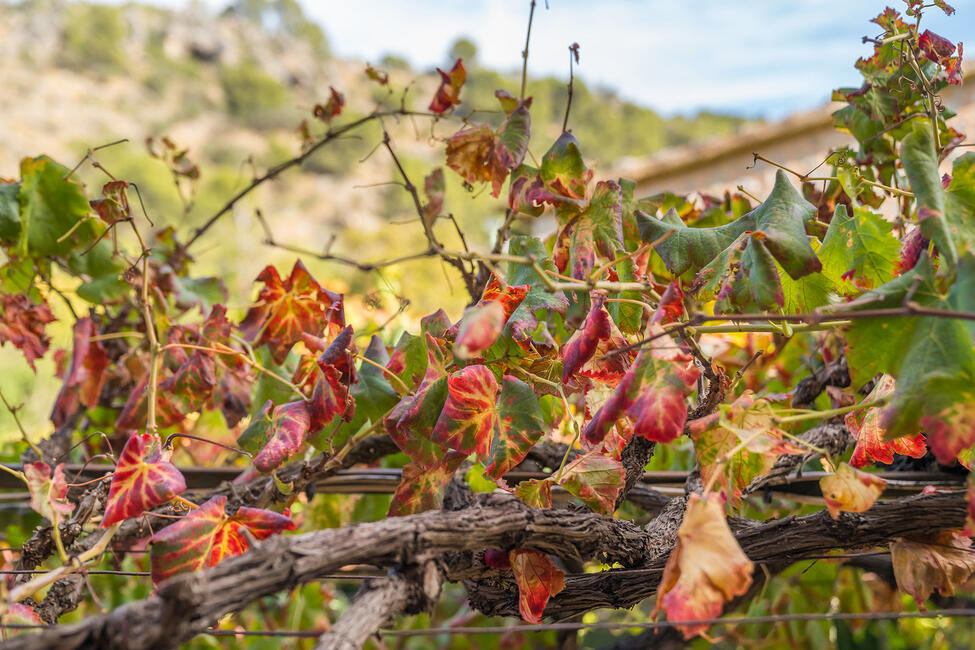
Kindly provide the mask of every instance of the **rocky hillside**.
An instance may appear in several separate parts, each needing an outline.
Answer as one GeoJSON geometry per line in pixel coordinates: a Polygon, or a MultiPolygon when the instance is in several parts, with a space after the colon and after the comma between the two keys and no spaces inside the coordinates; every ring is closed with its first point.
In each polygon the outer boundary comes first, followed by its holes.
{"type": "MultiPolygon", "coordinates": [[[[124,138],[129,141],[97,152],[96,157],[111,172],[140,184],[149,212],[177,224],[182,235],[207,218],[258,171],[298,153],[300,144],[295,128],[334,87],[347,98],[342,120],[368,113],[381,102],[397,106],[405,88],[407,105],[425,109],[439,80],[434,71],[414,71],[394,56],[373,63],[390,76],[389,89],[366,79],[363,62],[332,57],[322,28],[307,20],[294,0],[240,0],[217,16],[197,6],[179,12],[132,4],[118,7],[51,0],[31,0],[6,6],[0,14],[0,77],[5,81],[0,106],[0,176],[14,176],[19,159],[44,152],[71,166],[87,149],[124,138]],[[201,169],[198,187],[185,187],[182,201],[164,164],[147,154],[145,138],[167,136],[201,169]]],[[[290,173],[244,202],[211,241],[218,249],[202,258],[232,284],[238,277],[248,283],[256,270],[276,256],[261,245],[262,235],[252,215],[258,207],[275,227],[275,237],[317,249],[337,234],[336,247],[372,260],[420,248],[411,227],[396,224],[412,217],[400,187],[376,185],[391,179],[390,159],[381,152],[369,155],[381,137],[377,125],[316,155],[299,173],[290,173]]],[[[572,123],[586,155],[606,167],[620,156],[640,154],[707,135],[731,133],[743,123],[742,119],[710,115],[668,120],[607,93],[591,91],[581,82],[576,84],[572,123]]],[[[419,179],[442,161],[430,138],[446,137],[456,125],[405,121],[387,124],[408,170],[419,179]]],[[[567,93],[563,79],[531,79],[529,94],[533,95],[533,149],[538,155],[558,136],[567,93]]],[[[495,108],[494,89],[517,90],[518,80],[479,66],[469,44],[453,46],[466,56],[469,75],[459,110],[495,108]]],[[[458,177],[448,177],[448,207],[468,230],[471,241],[482,242],[497,223],[496,204],[466,194],[458,177]]],[[[396,293],[404,276],[392,269],[383,280],[386,290],[396,293]]],[[[375,279],[342,271],[339,283],[375,283],[375,279]]],[[[439,283],[443,276],[436,268],[409,276],[439,283]]],[[[86,168],[81,178],[100,185],[105,176],[86,168]]]]}

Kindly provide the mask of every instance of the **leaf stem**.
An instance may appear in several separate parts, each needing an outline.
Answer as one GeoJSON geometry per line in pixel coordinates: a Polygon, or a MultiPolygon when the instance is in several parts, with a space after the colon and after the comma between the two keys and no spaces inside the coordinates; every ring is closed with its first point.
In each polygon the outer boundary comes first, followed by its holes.
{"type": "Polygon", "coordinates": [[[529,51],[530,37],[534,12],[536,5],[536,0],[531,0],[530,7],[530,12],[528,22],[525,46],[522,52],[523,64],[522,68],[520,98],[522,102],[525,98],[527,77],[527,67],[529,51]]]}
{"type": "Polygon", "coordinates": [[[778,418],[773,418],[776,423],[781,424],[810,420],[822,419],[826,419],[863,409],[886,404],[887,398],[883,397],[849,406],[821,411],[815,411],[808,413],[778,418]]]}
{"type": "Polygon", "coordinates": [[[393,372],[381,364],[359,354],[355,354],[354,357],[379,369],[390,378],[394,380],[402,389],[403,395],[408,394],[411,392],[408,386],[393,372]]]}

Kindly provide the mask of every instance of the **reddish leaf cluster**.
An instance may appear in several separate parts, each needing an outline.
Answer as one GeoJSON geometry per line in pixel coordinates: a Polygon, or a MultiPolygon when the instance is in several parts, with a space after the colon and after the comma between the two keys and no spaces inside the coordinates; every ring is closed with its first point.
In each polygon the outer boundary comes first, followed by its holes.
{"type": "Polygon", "coordinates": [[[251,547],[250,536],[260,541],[284,530],[294,530],[295,524],[288,516],[267,510],[241,506],[233,516],[226,512],[227,496],[215,496],[185,516],[180,521],[165,528],[151,537],[151,570],[153,582],[158,583],[174,575],[214,566],[224,559],[245,553],[251,547]]]}
{"type": "Polygon", "coordinates": [[[34,362],[45,354],[49,345],[49,339],[45,332],[45,326],[55,320],[54,316],[46,303],[33,304],[29,298],[22,294],[5,294],[0,294],[0,345],[9,342],[22,351],[32,369],[36,369],[34,362]]]}

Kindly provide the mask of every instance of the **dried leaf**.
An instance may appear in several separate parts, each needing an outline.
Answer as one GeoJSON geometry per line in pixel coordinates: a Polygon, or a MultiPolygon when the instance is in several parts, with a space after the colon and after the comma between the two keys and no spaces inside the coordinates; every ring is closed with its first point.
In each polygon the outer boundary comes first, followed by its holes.
{"type": "Polygon", "coordinates": [[[975,553],[971,547],[971,540],[951,531],[944,531],[926,539],[901,539],[890,543],[890,550],[895,578],[899,589],[913,596],[918,605],[922,606],[936,589],[942,596],[952,596],[975,575],[975,553]]]}
{"type": "MultiPolygon", "coordinates": [[[[742,550],[727,524],[720,498],[717,494],[708,494],[702,497],[693,492],[689,498],[684,519],[678,531],[678,541],[667,562],[658,592],[654,616],[662,609],[670,622],[712,619],[719,616],[726,602],[747,592],[752,582],[753,565],[742,550]]],[[[677,625],[686,640],[707,630],[708,624],[677,625]]]]}
{"type": "Polygon", "coordinates": [[[823,477],[820,481],[820,485],[829,513],[834,519],[838,518],[840,512],[864,512],[869,510],[885,489],[886,481],[881,478],[860,470],[855,469],[846,463],[841,463],[834,473],[823,477]]]}
{"type": "Polygon", "coordinates": [[[46,303],[32,304],[29,298],[22,294],[1,294],[0,301],[0,345],[9,342],[22,351],[30,367],[36,371],[34,361],[41,358],[46,352],[49,346],[49,339],[45,332],[45,326],[55,320],[54,316],[46,303]]]}
{"type": "Polygon", "coordinates": [[[458,58],[449,73],[437,68],[437,72],[441,75],[441,83],[429,107],[432,112],[442,114],[454,106],[460,103],[459,92],[466,80],[466,71],[463,65],[462,59],[458,58]]]}
{"type": "Polygon", "coordinates": [[[84,317],[77,320],[73,328],[73,350],[70,365],[52,410],[51,419],[55,427],[61,427],[72,414],[76,413],[80,405],[90,408],[97,406],[109,361],[106,351],[100,342],[90,340],[98,333],[91,318],[84,317]]]}

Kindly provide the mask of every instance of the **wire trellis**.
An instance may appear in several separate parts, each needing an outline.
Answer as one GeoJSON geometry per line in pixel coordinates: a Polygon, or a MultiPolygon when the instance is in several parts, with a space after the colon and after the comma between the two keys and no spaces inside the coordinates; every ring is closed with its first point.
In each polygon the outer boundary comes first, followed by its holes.
{"type": "MultiPolygon", "coordinates": [[[[779,624],[796,621],[809,622],[840,621],[881,621],[919,619],[975,618],[975,608],[951,608],[928,611],[832,612],[790,613],[756,616],[725,617],[679,621],[605,622],[575,622],[540,624],[516,624],[504,626],[459,626],[398,630],[380,630],[377,634],[387,637],[404,637],[450,635],[479,635],[524,632],[606,630],[610,631],[666,629],[679,626],[779,624]]],[[[208,629],[200,633],[216,637],[271,637],[316,638],[322,635],[325,631],[305,630],[222,630],[208,629]]],[[[43,630],[55,626],[11,623],[0,627],[13,630],[43,630]]]]}

